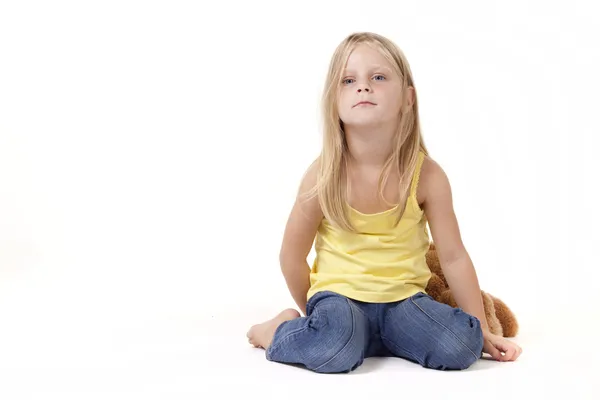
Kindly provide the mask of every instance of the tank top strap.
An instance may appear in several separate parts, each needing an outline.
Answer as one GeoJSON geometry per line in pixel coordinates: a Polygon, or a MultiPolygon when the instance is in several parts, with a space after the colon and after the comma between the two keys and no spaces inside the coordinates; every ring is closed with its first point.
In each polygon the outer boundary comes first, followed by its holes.
{"type": "Polygon", "coordinates": [[[425,153],[421,150],[418,155],[417,161],[411,184],[411,188],[410,192],[411,196],[412,197],[416,198],[417,190],[420,177],[421,168],[424,161],[425,155],[425,153]]]}

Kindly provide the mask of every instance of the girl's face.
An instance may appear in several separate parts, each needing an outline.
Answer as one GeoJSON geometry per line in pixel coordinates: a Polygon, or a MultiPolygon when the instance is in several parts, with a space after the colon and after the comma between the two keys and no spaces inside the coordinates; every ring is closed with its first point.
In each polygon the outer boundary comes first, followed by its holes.
{"type": "Polygon", "coordinates": [[[400,78],[394,72],[388,61],[376,50],[366,45],[362,44],[356,47],[349,56],[345,69],[342,74],[338,100],[338,109],[339,115],[345,126],[361,127],[376,126],[397,121],[400,111],[402,95],[400,78]]]}

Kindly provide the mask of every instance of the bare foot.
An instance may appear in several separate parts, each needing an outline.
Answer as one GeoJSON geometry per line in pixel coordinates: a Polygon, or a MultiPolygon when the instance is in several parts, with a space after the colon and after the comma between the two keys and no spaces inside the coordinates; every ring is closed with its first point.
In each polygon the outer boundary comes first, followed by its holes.
{"type": "Polygon", "coordinates": [[[300,313],[293,309],[286,309],[271,319],[260,324],[252,326],[247,335],[249,343],[256,347],[266,349],[270,344],[274,335],[275,331],[280,324],[286,321],[300,317],[300,313]]]}

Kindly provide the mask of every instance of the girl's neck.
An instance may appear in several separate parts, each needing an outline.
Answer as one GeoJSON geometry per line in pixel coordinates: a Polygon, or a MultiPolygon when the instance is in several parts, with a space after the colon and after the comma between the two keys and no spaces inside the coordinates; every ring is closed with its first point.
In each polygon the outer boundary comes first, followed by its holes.
{"type": "Polygon", "coordinates": [[[345,127],[345,134],[350,156],[349,161],[351,165],[358,167],[368,167],[381,169],[392,152],[395,129],[350,127],[345,127]]]}

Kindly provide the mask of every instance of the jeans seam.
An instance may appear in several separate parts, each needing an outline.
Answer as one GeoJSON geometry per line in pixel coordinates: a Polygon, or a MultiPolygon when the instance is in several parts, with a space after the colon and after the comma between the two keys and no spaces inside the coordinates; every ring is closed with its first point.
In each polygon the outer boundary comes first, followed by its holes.
{"type": "MultiPolygon", "coordinates": [[[[398,353],[399,354],[403,352],[409,355],[414,359],[420,364],[424,364],[424,359],[421,358],[406,349],[404,349],[399,346],[392,340],[391,340],[381,332],[381,336],[382,340],[386,341],[392,345],[398,353]]],[[[384,326],[387,326],[388,321],[390,317],[390,311],[392,310],[388,310],[384,318],[383,323],[384,326]]],[[[399,304],[395,306],[397,307],[399,304]]]]}
{"type": "Polygon", "coordinates": [[[315,368],[315,372],[321,369],[331,362],[345,349],[349,346],[353,339],[355,335],[356,329],[356,320],[353,308],[348,299],[345,300],[349,303],[351,316],[352,316],[352,332],[350,337],[345,345],[333,356],[327,361],[325,362],[321,365],[315,368]]]}
{"type": "Polygon", "coordinates": [[[422,312],[432,320],[441,326],[453,335],[458,341],[460,343],[471,352],[477,361],[479,359],[478,358],[476,354],[449,328],[448,327],[437,320],[429,314],[421,307],[411,298],[411,302],[422,312]]]}

